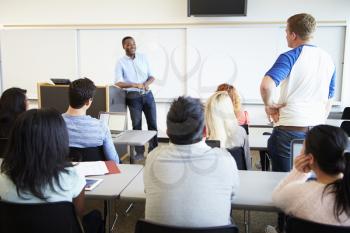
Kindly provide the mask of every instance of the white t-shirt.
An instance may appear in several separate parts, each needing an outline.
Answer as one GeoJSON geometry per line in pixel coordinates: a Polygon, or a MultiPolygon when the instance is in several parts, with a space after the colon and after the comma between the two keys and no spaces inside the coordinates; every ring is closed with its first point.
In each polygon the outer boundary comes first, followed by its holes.
{"type": "Polygon", "coordinates": [[[179,145],[171,144],[164,146],[160,146],[153,150],[147,157],[144,173],[144,178],[146,197],[145,219],[164,224],[180,226],[200,227],[226,225],[231,223],[230,218],[231,203],[239,185],[239,180],[236,162],[227,150],[219,148],[211,148],[203,141],[189,145],[179,145]]]}
{"type": "Polygon", "coordinates": [[[70,172],[60,174],[59,178],[62,189],[61,190],[55,181],[54,183],[54,187],[56,191],[53,191],[48,185],[45,189],[44,194],[48,199],[46,201],[34,196],[30,193],[25,194],[21,193],[23,197],[19,197],[17,193],[16,187],[6,174],[0,173],[0,195],[1,199],[7,201],[17,203],[39,203],[50,202],[67,201],[72,202],[73,198],[77,197],[81,192],[85,186],[86,183],[85,178],[79,175],[74,167],[70,167],[66,169],[70,172]]]}

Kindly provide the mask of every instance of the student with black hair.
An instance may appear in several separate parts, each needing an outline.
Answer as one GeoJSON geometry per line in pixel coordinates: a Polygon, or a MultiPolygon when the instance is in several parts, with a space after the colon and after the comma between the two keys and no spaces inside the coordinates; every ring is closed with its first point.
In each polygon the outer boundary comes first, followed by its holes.
{"type": "Polygon", "coordinates": [[[343,130],[337,127],[326,125],[319,125],[314,127],[307,133],[303,149],[300,155],[295,158],[293,169],[287,177],[283,179],[273,192],[273,200],[276,206],[282,209],[285,213],[308,220],[325,224],[350,226],[350,155],[343,152],[347,147],[348,139],[343,130]],[[317,180],[306,182],[310,170],[316,174],[317,180]]]}
{"type": "Polygon", "coordinates": [[[204,108],[199,99],[195,99],[190,97],[180,97],[173,102],[167,115],[167,133],[170,140],[170,144],[155,149],[147,156],[144,175],[146,197],[145,218],[149,220],[164,224],[180,226],[199,227],[216,226],[231,224],[230,218],[231,202],[233,197],[236,193],[239,185],[238,173],[236,163],[234,159],[227,150],[219,148],[212,148],[207,145],[203,139],[204,123],[204,108]]]}
{"type": "Polygon", "coordinates": [[[103,146],[103,150],[106,158],[106,160],[112,160],[119,164],[119,157],[113,142],[110,131],[106,125],[101,121],[86,114],[86,112],[91,106],[95,93],[96,87],[90,79],[86,78],[78,79],[72,82],[69,87],[69,106],[67,112],[62,114],[67,126],[69,137],[69,146],[72,147],[85,148],[103,146]]]}
{"type": "Polygon", "coordinates": [[[14,123],[14,122],[18,116],[20,114],[28,109],[28,101],[26,95],[26,90],[19,88],[15,87],[7,89],[3,92],[0,98],[0,138],[8,138],[11,129],[14,123]]]}
{"type": "Polygon", "coordinates": [[[32,109],[20,115],[14,124],[14,126],[9,138],[8,151],[1,165],[0,180],[0,199],[10,202],[19,203],[40,203],[66,201],[73,202],[77,215],[82,218],[85,231],[89,233],[103,232],[103,223],[101,215],[98,211],[93,211],[83,217],[84,205],[84,194],[85,178],[81,176],[77,173],[75,168],[68,160],[69,149],[68,144],[68,135],[65,123],[61,115],[56,110],[48,109],[32,109]]]}

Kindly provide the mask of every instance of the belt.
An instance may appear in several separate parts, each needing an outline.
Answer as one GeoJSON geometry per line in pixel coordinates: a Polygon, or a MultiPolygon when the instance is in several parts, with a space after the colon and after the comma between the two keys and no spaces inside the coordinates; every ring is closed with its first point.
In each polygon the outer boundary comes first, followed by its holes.
{"type": "Polygon", "coordinates": [[[129,93],[134,93],[132,92],[140,94],[141,95],[145,95],[149,93],[151,91],[149,90],[146,91],[142,89],[138,90],[131,90],[126,92],[129,93]]]}
{"type": "Polygon", "coordinates": [[[276,127],[283,130],[292,131],[298,131],[307,132],[313,127],[309,126],[303,126],[305,127],[299,126],[278,126],[276,127]]]}

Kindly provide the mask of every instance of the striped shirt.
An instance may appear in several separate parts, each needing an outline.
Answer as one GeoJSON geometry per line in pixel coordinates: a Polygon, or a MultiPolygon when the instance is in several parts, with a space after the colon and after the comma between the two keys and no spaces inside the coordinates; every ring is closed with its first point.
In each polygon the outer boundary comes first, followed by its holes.
{"type": "Polygon", "coordinates": [[[111,135],[110,130],[102,122],[97,119],[87,115],[79,116],[72,116],[65,113],[62,115],[66,123],[67,128],[69,136],[69,146],[72,147],[84,148],[89,147],[97,147],[103,145],[104,154],[108,160],[112,160],[119,164],[119,157],[114,146],[111,135]]]}

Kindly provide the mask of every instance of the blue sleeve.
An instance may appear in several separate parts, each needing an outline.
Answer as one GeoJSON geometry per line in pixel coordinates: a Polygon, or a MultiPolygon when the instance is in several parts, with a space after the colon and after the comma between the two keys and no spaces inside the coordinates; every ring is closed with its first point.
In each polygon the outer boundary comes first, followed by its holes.
{"type": "Polygon", "coordinates": [[[290,73],[302,50],[303,46],[301,46],[294,49],[280,55],[272,67],[265,75],[271,77],[275,83],[277,87],[280,83],[282,81],[288,77],[290,73]]]}
{"type": "Polygon", "coordinates": [[[118,153],[117,153],[112,139],[111,134],[108,128],[104,127],[106,129],[105,132],[105,138],[103,142],[103,147],[105,155],[107,160],[112,160],[119,164],[119,158],[118,153]]]}
{"type": "Polygon", "coordinates": [[[123,70],[121,62],[119,61],[116,66],[115,75],[116,84],[118,82],[122,82],[123,80],[123,70]]]}
{"type": "Polygon", "coordinates": [[[335,92],[335,88],[336,74],[336,70],[334,70],[331,80],[329,88],[329,95],[328,97],[329,99],[334,97],[335,92]]]}

